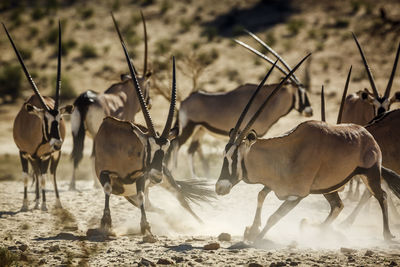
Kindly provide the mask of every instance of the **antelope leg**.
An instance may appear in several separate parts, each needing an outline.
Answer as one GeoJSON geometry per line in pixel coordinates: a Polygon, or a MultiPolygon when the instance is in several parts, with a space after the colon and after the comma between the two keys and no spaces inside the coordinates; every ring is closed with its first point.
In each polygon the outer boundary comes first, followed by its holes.
{"type": "Polygon", "coordinates": [[[47,211],[46,200],[46,184],[47,172],[50,160],[50,158],[43,160],[41,160],[40,165],[40,182],[42,193],[42,201],[41,210],[43,211],[47,211]]]}
{"type": "Polygon", "coordinates": [[[20,159],[23,173],[22,173],[24,184],[24,193],[23,204],[21,208],[21,211],[24,212],[28,210],[28,205],[27,192],[27,188],[29,177],[30,177],[29,172],[29,168],[28,161],[27,159],[23,157],[23,153],[20,150],[20,159]]]}
{"type": "Polygon", "coordinates": [[[144,197],[145,186],[145,182],[146,178],[143,176],[139,178],[138,178],[136,182],[137,192],[138,205],[139,205],[141,212],[141,220],[140,224],[141,228],[141,231],[143,235],[152,235],[150,225],[148,221],[147,220],[145,208],[144,197]]]}
{"type": "Polygon", "coordinates": [[[104,189],[105,195],[105,205],[103,213],[103,216],[101,220],[101,227],[100,225],[101,230],[107,232],[111,229],[112,223],[109,205],[109,201],[112,190],[112,188],[110,182],[109,172],[105,171],[101,171],[99,179],[104,189]]]}
{"type": "Polygon", "coordinates": [[[62,208],[61,201],[60,203],[59,193],[57,185],[56,176],[56,170],[60,159],[61,153],[62,152],[58,152],[57,154],[51,157],[50,170],[51,175],[52,173],[53,178],[53,182],[56,198],[56,203],[55,207],[58,208],[62,208]]]}
{"type": "Polygon", "coordinates": [[[327,226],[331,224],[337,217],[342,210],[344,206],[339,196],[338,192],[331,192],[333,193],[324,194],[324,196],[330,204],[331,210],[328,216],[322,224],[322,226],[327,226]]]}
{"type": "Polygon", "coordinates": [[[257,207],[253,223],[250,227],[246,227],[244,235],[244,239],[247,240],[252,240],[258,235],[260,231],[261,221],[261,213],[263,204],[266,197],[271,190],[267,187],[266,186],[258,193],[257,202],[257,207]]]}
{"type": "Polygon", "coordinates": [[[342,224],[348,226],[352,225],[354,222],[354,221],[358,214],[367,202],[372,195],[368,190],[369,189],[366,189],[361,197],[360,201],[350,215],[344,220],[342,224]]]}
{"type": "Polygon", "coordinates": [[[273,226],[281,219],[291,211],[294,207],[298,205],[298,204],[302,199],[303,198],[299,197],[295,200],[286,200],[278,209],[278,210],[273,213],[269,218],[266,224],[266,225],[261,232],[256,238],[256,241],[261,240],[269,229],[273,226]]]}

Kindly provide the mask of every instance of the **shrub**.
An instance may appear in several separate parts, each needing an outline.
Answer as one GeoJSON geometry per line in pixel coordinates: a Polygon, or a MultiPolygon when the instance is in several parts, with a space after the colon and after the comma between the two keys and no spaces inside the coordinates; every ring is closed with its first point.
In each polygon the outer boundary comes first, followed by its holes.
{"type": "Polygon", "coordinates": [[[118,11],[120,8],[120,1],[118,0],[114,0],[113,4],[112,5],[112,10],[114,11],[118,11]]]}
{"type": "Polygon", "coordinates": [[[347,28],[349,25],[349,20],[347,19],[338,19],[335,24],[335,27],[338,28],[347,28]]]}
{"type": "Polygon", "coordinates": [[[210,26],[208,27],[207,27],[202,31],[201,36],[202,36],[206,37],[208,41],[211,41],[217,36],[218,32],[216,27],[210,26]]]}
{"type": "Polygon", "coordinates": [[[270,46],[273,47],[276,43],[277,41],[273,31],[268,31],[265,36],[266,43],[270,46]]]}
{"type": "Polygon", "coordinates": [[[38,7],[36,7],[32,12],[31,16],[33,20],[37,21],[42,19],[45,15],[45,14],[44,10],[38,7]]]}
{"type": "Polygon", "coordinates": [[[93,16],[94,12],[94,10],[90,8],[86,8],[80,11],[81,17],[83,19],[87,19],[93,16]]]}
{"type": "Polygon", "coordinates": [[[49,44],[53,44],[57,43],[58,39],[58,33],[59,35],[58,28],[59,27],[53,27],[49,32],[47,36],[47,41],[49,44]]]}
{"type": "Polygon", "coordinates": [[[98,56],[97,51],[95,47],[91,45],[86,44],[81,47],[81,56],[84,58],[96,58],[98,56]]]}
{"type": "Polygon", "coordinates": [[[232,35],[235,36],[237,36],[242,34],[245,28],[244,27],[244,26],[237,24],[233,27],[232,31],[232,35]]]}
{"type": "Polygon", "coordinates": [[[171,44],[168,39],[160,39],[162,40],[158,40],[155,45],[156,46],[155,53],[158,55],[164,55],[170,51],[171,49],[171,44]]]}
{"type": "MultiPolygon", "coordinates": [[[[71,50],[77,46],[77,42],[73,39],[70,39],[66,41],[62,41],[61,45],[62,47],[62,55],[64,56],[68,55],[71,50]]],[[[56,54],[58,50],[58,47],[55,48],[56,54]]]]}
{"type": "Polygon", "coordinates": [[[22,48],[19,48],[19,51],[21,55],[24,60],[27,60],[31,59],[32,55],[32,53],[31,49],[30,49],[26,47],[22,48]]]}
{"type": "Polygon", "coordinates": [[[160,7],[160,12],[161,14],[165,14],[172,6],[172,5],[169,0],[163,0],[160,7]]]}
{"type": "Polygon", "coordinates": [[[2,66],[0,70],[0,96],[3,100],[7,97],[11,97],[11,102],[14,102],[17,98],[21,96],[21,92],[22,90],[21,86],[22,82],[22,74],[20,66],[18,65],[11,64],[7,63],[2,66]]]}
{"type": "Polygon", "coordinates": [[[292,19],[288,21],[287,25],[286,25],[288,30],[290,34],[295,35],[297,35],[299,33],[300,29],[304,27],[305,25],[305,21],[301,19],[292,19]]]}
{"type": "Polygon", "coordinates": [[[17,254],[15,254],[8,250],[9,249],[5,247],[1,247],[3,248],[0,248],[0,260],[1,266],[17,266],[18,258],[19,258],[17,254]]]}
{"type": "Polygon", "coordinates": [[[183,19],[185,18],[181,19],[179,23],[180,23],[180,32],[183,33],[188,32],[190,30],[191,26],[191,22],[187,19],[183,19]]]}
{"type": "Polygon", "coordinates": [[[34,26],[30,26],[32,27],[29,27],[28,32],[29,30],[28,38],[31,39],[32,39],[32,38],[37,36],[39,32],[38,28],[34,26]]]}
{"type": "Polygon", "coordinates": [[[12,12],[10,16],[10,20],[13,22],[14,26],[18,26],[21,25],[22,21],[21,14],[23,10],[20,8],[15,9],[13,12],[12,12]]]}
{"type": "MultiPolygon", "coordinates": [[[[64,75],[63,74],[61,80],[60,99],[63,100],[69,100],[73,99],[77,97],[77,94],[68,76],[64,75]]],[[[55,85],[56,83],[56,76],[54,76],[52,80],[52,85],[55,85]]],[[[55,94],[55,86],[52,86],[53,90],[52,91],[52,96],[56,95],[55,94]]]]}

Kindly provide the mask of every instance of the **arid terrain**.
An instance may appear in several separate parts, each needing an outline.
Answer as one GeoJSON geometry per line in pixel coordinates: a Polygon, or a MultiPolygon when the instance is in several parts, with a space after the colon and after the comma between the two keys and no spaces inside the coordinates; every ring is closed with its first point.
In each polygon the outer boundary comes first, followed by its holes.
{"type": "MultiPolygon", "coordinates": [[[[109,12],[113,11],[120,24],[136,66],[141,71],[143,62],[143,33],[139,10],[143,11],[146,18],[149,37],[149,63],[153,71],[150,95],[152,99],[151,113],[158,129],[163,125],[168,107],[165,97],[169,92],[172,54],[177,58],[178,100],[182,100],[194,90],[205,90],[211,92],[228,91],[244,83],[258,83],[270,66],[232,42],[234,38],[244,41],[265,52],[242,31],[246,28],[255,33],[280,53],[289,64],[293,65],[308,52],[313,52],[312,61],[298,71],[298,75],[308,87],[314,114],[311,119],[320,120],[320,85],[325,84],[327,112],[327,121],[335,123],[341,95],[348,69],[353,64],[353,74],[349,90],[351,94],[370,85],[350,31],[356,33],[365,51],[379,90],[383,91],[390,75],[399,38],[400,26],[400,5],[395,1],[352,0],[348,1],[277,1],[226,1],[163,0],[57,1],[24,1],[16,5],[9,1],[0,2],[0,18],[7,26],[23,53],[27,66],[43,94],[52,95],[55,85],[56,66],[54,30],[57,34],[57,20],[62,19],[65,54],[63,60],[63,85],[61,92],[63,103],[71,103],[78,94],[88,89],[102,91],[119,80],[120,75],[128,70],[109,12]]],[[[150,189],[150,200],[165,213],[148,213],[153,233],[158,237],[155,243],[143,242],[139,227],[140,211],[121,197],[111,196],[111,202],[114,236],[106,237],[92,233],[99,226],[104,206],[104,191],[93,187],[92,163],[89,157],[92,145],[90,137],[85,144],[85,157],[78,170],[77,191],[69,191],[68,187],[72,172],[72,164],[69,158],[72,147],[69,119],[67,117],[67,136],[62,149],[63,153],[58,171],[58,178],[63,210],[54,209],[55,198],[51,180],[47,184],[48,212],[33,209],[34,187],[30,186],[28,192],[31,210],[22,213],[23,186],[18,151],[12,136],[13,120],[23,102],[32,92],[21,71],[15,71],[19,66],[6,35],[1,30],[0,42],[0,266],[127,266],[165,264],[181,266],[397,266],[400,262],[400,219],[389,213],[391,231],[396,236],[391,243],[383,241],[381,212],[376,200],[371,200],[352,226],[340,225],[357,203],[345,200],[345,207],[335,223],[328,229],[322,229],[318,226],[329,213],[329,205],[322,196],[314,195],[306,198],[267,234],[262,242],[255,244],[242,243],[244,228],[252,223],[260,185],[238,184],[229,195],[215,198],[212,202],[192,206],[204,223],[199,223],[181,207],[172,194],[157,186],[150,189]],[[232,237],[230,241],[220,241],[217,236],[226,232],[232,237]],[[204,245],[217,243],[212,250],[206,250],[204,245]],[[15,77],[17,84],[11,83],[9,77],[15,77]]],[[[213,188],[221,167],[224,142],[207,135],[203,142],[205,153],[210,161],[210,176],[206,177],[213,188]]],[[[293,110],[273,126],[266,136],[275,136],[289,130],[307,119],[293,110]]],[[[180,150],[179,169],[174,175],[181,180],[190,177],[185,146],[180,150]]],[[[263,225],[281,202],[271,193],[265,201],[262,218],[263,225]]],[[[400,80],[397,73],[391,93],[400,90],[400,80]]],[[[276,72],[270,80],[276,83],[281,75],[276,72]]],[[[196,157],[196,167],[202,166],[196,157]]],[[[136,120],[144,121],[139,113],[136,120]]],[[[396,205],[400,204],[399,199],[394,199],[396,205]]]]}

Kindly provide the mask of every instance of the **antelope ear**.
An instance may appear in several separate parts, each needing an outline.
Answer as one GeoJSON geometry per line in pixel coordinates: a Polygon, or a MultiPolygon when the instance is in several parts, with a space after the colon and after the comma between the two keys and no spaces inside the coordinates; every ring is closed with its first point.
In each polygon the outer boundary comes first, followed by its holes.
{"type": "Polygon", "coordinates": [[[368,93],[364,91],[362,92],[361,93],[361,97],[364,101],[365,100],[368,98],[368,93]]]}
{"type": "Polygon", "coordinates": [[[120,81],[125,81],[132,78],[131,77],[129,74],[121,74],[120,79],[122,80],[120,81]]]}
{"type": "Polygon", "coordinates": [[[178,135],[179,133],[179,129],[178,127],[174,127],[174,128],[170,130],[168,137],[168,141],[169,139],[170,141],[175,139],[178,135]]]}
{"type": "Polygon", "coordinates": [[[390,103],[399,102],[400,102],[400,91],[399,91],[395,92],[395,93],[390,100],[390,103]]]}
{"type": "Polygon", "coordinates": [[[24,106],[26,111],[30,114],[38,116],[39,118],[43,118],[44,114],[44,109],[38,108],[33,105],[29,103],[26,103],[24,106]]]}
{"type": "Polygon", "coordinates": [[[74,109],[74,105],[66,105],[68,106],[63,106],[65,107],[60,108],[60,112],[61,116],[66,115],[68,115],[72,113],[74,109]]]}
{"type": "Polygon", "coordinates": [[[254,144],[256,142],[257,138],[257,132],[256,134],[255,130],[251,130],[249,134],[247,135],[246,140],[248,141],[250,146],[254,144]]]}

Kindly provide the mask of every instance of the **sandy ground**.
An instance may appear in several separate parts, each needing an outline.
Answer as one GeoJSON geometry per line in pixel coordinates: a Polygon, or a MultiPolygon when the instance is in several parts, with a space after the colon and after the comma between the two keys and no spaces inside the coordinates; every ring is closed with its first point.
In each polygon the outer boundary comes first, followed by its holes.
{"type": "MultiPolygon", "coordinates": [[[[235,187],[229,195],[217,199],[211,203],[192,207],[204,222],[199,223],[180,207],[172,195],[160,187],[153,187],[150,192],[150,198],[155,205],[165,211],[164,215],[147,213],[153,232],[159,240],[154,243],[143,243],[139,228],[140,211],[127,202],[124,198],[111,196],[111,211],[115,236],[108,239],[98,236],[87,235],[88,229],[97,228],[101,219],[104,202],[104,193],[98,189],[93,189],[92,181],[79,181],[77,185],[80,191],[76,192],[68,191],[68,180],[61,180],[60,185],[63,210],[54,209],[54,192],[50,189],[47,195],[49,211],[32,210],[23,213],[18,211],[22,204],[23,190],[21,182],[2,182],[0,189],[0,246],[20,255],[20,264],[27,265],[44,264],[54,266],[80,265],[85,264],[92,266],[115,266],[157,263],[163,261],[179,265],[232,266],[256,263],[266,266],[320,266],[333,265],[366,266],[389,265],[393,266],[400,262],[400,244],[398,237],[389,243],[383,241],[381,215],[377,202],[373,200],[352,227],[341,227],[340,223],[350,211],[355,204],[345,202],[345,210],[330,229],[323,231],[318,226],[328,213],[328,203],[320,196],[311,196],[307,198],[267,234],[260,244],[247,246],[241,243],[244,227],[251,224],[256,202],[256,196],[260,186],[241,183],[235,187]],[[231,241],[218,241],[218,235],[223,232],[233,235],[231,241]],[[216,250],[205,250],[204,245],[217,241],[221,247],[216,250]]],[[[272,193],[266,199],[263,211],[263,222],[278,206],[280,202],[272,193]]],[[[394,235],[400,236],[399,219],[392,218],[391,229],[394,235]]],[[[32,209],[34,194],[32,187],[28,196],[32,209]]],[[[48,188],[52,187],[49,181],[48,188]]]]}

